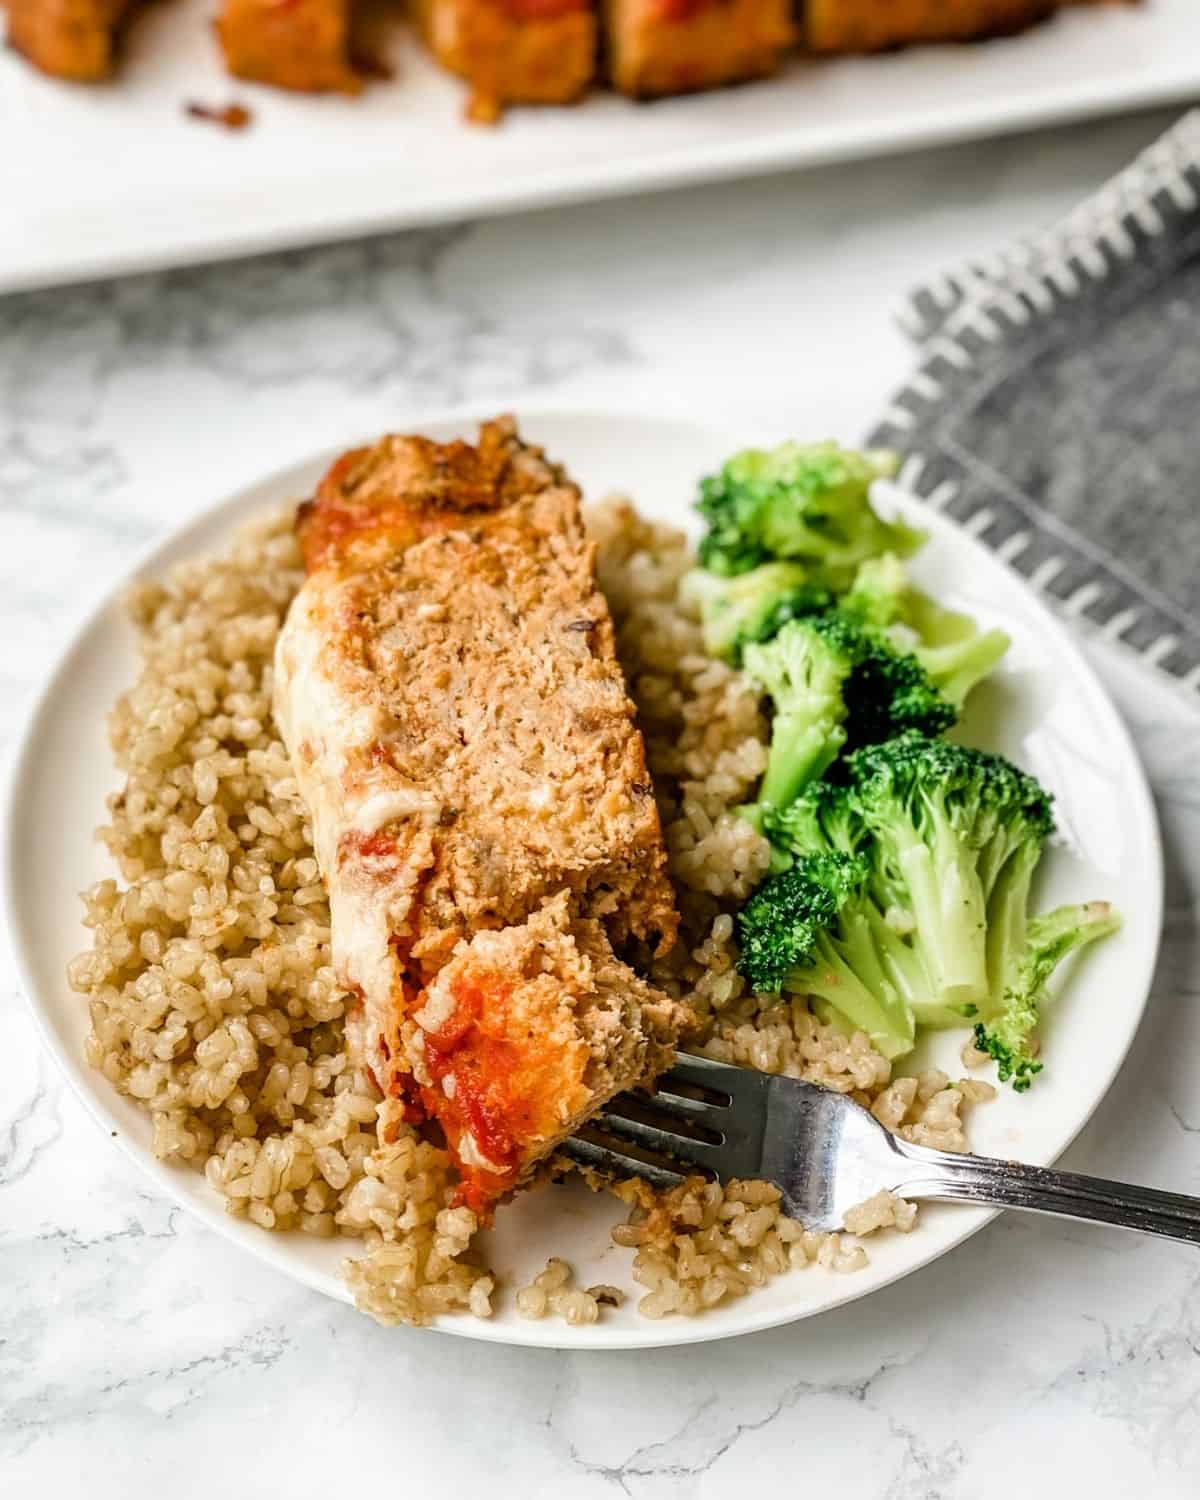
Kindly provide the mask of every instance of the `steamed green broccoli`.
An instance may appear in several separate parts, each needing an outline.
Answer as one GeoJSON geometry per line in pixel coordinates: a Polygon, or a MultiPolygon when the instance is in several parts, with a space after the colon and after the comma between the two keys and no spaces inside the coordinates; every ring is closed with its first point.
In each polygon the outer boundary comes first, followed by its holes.
{"type": "Polygon", "coordinates": [[[957,710],[940,695],[914,656],[894,650],[883,637],[861,625],[853,616],[835,608],[787,622],[770,641],[748,644],[743,651],[744,670],[767,689],[776,707],[767,767],[757,804],[785,808],[807,784],[823,775],[841,752],[915,729],[935,737],[956,722],[957,710]]]}
{"type": "Polygon", "coordinates": [[[791,621],[769,643],[748,645],[743,656],[745,671],[765,688],[774,702],[774,716],[766,769],[759,793],[759,805],[784,807],[810,782],[820,777],[835,760],[845,742],[843,686],[854,665],[853,655],[834,629],[826,628],[823,617],[791,621]]]}
{"type": "Polygon", "coordinates": [[[887,632],[898,647],[912,652],[941,694],[959,709],[972,688],[992,671],[1009,647],[1010,638],[999,628],[981,632],[970,616],[942,608],[913,585],[903,564],[893,553],[863,562],[842,602],[842,607],[876,629],[887,632]]]}
{"type": "Polygon", "coordinates": [[[993,1002],[983,1012],[987,1017],[975,1026],[974,1044],[996,1061],[1001,1082],[1011,1081],[1016,1092],[1024,1092],[1043,1065],[1036,1055],[1036,1031],[1047,996],[1047,984],[1053,971],[1068,954],[1119,929],[1120,918],[1106,901],[1078,905],[1066,905],[1028,920],[1023,947],[1005,955],[1011,971],[998,1006],[993,1002]]]}
{"type": "Polygon", "coordinates": [[[1033,872],[1053,826],[1051,798],[1034,779],[1001,757],[911,732],[856,752],[846,763],[852,808],[872,840],[876,869],[913,918],[915,941],[921,946],[940,1004],[962,1016],[986,1005],[1008,975],[1011,952],[1025,934],[1024,919],[1033,872]]]}
{"type": "MultiPolygon", "coordinates": [[[[843,691],[847,713],[847,753],[863,745],[875,743],[912,729],[933,737],[942,734],[958,720],[957,708],[942,694],[915,654],[894,648],[882,637],[855,627],[859,654],[843,691]]],[[[847,626],[843,624],[843,634],[848,634],[847,626]]],[[[840,615],[843,622],[852,617],[840,615]]]]}
{"type": "Polygon", "coordinates": [[[917,1025],[929,1027],[963,1026],[966,1020],[956,996],[947,1001],[934,966],[936,955],[923,940],[913,909],[912,895],[894,861],[881,858],[881,850],[857,804],[853,773],[860,757],[852,756],[844,763],[847,778],[814,782],[785,810],[768,809],[762,820],[763,830],[773,843],[775,870],[786,869],[789,855],[794,866],[832,855],[855,859],[865,867],[865,878],[860,894],[861,902],[868,903],[880,961],[894,987],[903,995],[917,1025]]]}
{"type": "Polygon", "coordinates": [[[890,552],[864,561],[858,568],[850,587],[844,594],[843,606],[865,623],[882,630],[898,623],[904,623],[912,587],[907,568],[895,554],[890,552]]]}
{"type": "Polygon", "coordinates": [[[708,571],[727,576],[744,573],[776,558],[802,562],[815,571],[813,580],[838,591],[849,586],[858,564],[887,550],[904,556],[917,549],[924,537],[903,523],[883,521],[871,507],[867,494],[874,479],[894,475],[898,462],[892,453],[846,451],[831,443],[804,446],[789,442],[773,450],[745,450],[701,482],[698,507],[709,528],[700,545],[700,562],[708,571]]]}
{"type": "Polygon", "coordinates": [[[699,605],[703,622],[705,646],[709,654],[739,665],[746,645],[772,638],[787,621],[827,609],[834,604],[834,594],[822,585],[811,581],[810,570],[802,563],[779,561],[762,564],[747,573],[726,577],[695,568],[684,578],[682,594],[699,605]]]}
{"type": "Polygon", "coordinates": [[[904,948],[903,941],[890,929],[868,894],[868,865],[864,859],[833,852],[803,858],[787,871],[767,878],[739,914],[740,967],[757,991],[776,992],[783,989],[816,997],[851,1029],[864,1031],[878,1051],[891,1059],[911,1051],[915,1040],[914,1014],[902,986],[910,983],[905,965],[898,986],[885,956],[889,947],[904,948]]]}
{"type": "Polygon", "coordinates": [[[795,858],[834,852],[856,858],[870,852],[871,837],[853,805],[848,781],[831,779],[812,782],[786,807],[771,807],[763,816],[763,830],[777,847],[795,858]]]}
{"type": "Polygon", "coordinates": [[[811,994],[822,1018],[865,1030],[889,1058],[907,1051],[918,1028],[956,1026],[977,1021],[976,1044],[997,1059],[1002,1077],[1022,1090],[1038,1067],[1030,1041],[1054,966],[1070,951],[1115,929],[1117,920],[1106,903],[1063,908],[1029,920],[1026,911],[1032,875],[1052,826],[1051,799],[1034,779],[999,756],[910,733],[847,756],[840,779],[813,782],[785,808],[764,808],[763,829],[792,862],[766,878],[739,915],[740,969],[755,988],[811,994]]]}

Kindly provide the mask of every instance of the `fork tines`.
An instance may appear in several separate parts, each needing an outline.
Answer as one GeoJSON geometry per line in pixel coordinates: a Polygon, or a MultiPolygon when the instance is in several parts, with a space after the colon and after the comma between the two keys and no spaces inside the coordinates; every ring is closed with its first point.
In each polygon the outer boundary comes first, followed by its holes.
{"type": "Polygon", "coordinates": [[[724,1064],[687,1054],[679,1054],[673,1068],[661,1077],[655,1093],[624,1093],[613,1098],[563,1149],[576,1160],[602,1171],[641,1176],[657,1186],[673,1186],[690,1173],[715,1176],[724,1139],[723,1120],[733,1099],[728,1075],[738,1072],[724,1064]]]}

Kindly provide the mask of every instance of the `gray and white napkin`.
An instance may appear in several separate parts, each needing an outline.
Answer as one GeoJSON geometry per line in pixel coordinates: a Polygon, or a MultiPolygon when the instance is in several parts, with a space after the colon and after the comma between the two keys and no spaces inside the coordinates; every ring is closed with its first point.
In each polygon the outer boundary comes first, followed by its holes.
{"type": "Polygon", "coordinates": [[[963,523],[1065,610],[1130,648],[1200,697],[1200,111],[1186,116],[1109,185],[1049,233],[916,290],[905,308],[905,323],[922,348],[921,364],[870,439],[906,453],[905,479],[921,494],[963,523]]]}

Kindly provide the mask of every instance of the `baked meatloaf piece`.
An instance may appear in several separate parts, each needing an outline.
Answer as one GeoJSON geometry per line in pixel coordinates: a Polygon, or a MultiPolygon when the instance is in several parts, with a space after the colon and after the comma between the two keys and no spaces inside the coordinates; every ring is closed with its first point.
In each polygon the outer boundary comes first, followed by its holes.
{"type": "Polygon", "coordinates": [[[463,1172],[464,1195],[479,1207],[510,1189],[568,1131],[615,1091],[651,1077],[664,1064],[684,1014],[641,982],[613,953],[632,937],[668,948],[678,923],[644,749],[616,657],[611,616],[596,583],[594,548],[583,533],[577,489],[503,419],[483,426],[477,446],[392,436],[336,462],[297,522],[309,573],[281,633],[276,659],[275,709],[313,825],[314,843],[330,894],[335,971],[358,1002],[347,1026],[356,1052],[384,1091],[439,1119],[463,1172]]]}
{"type": "Polygon", "coordinates": [[[583,95],[595,73],[597,28],[592,0],[415,0],[414,16],[427,46],[441,65],[466,80],[472,86],[468,114],[478,122],[493,122],[508,103],[566,104],[583,95]]]}
{"type": "Polygon", "coordinates": [[[648,97],[700,90],[768,75],[776,70],[795,37],[789,0],[608,0],[605,9],[605,38],[610,78],[617,90],[634,97],[648,97]]]}
{"type": "Polygon", "coordinates": [[[74,81],[97,81],[112,73],[117,33],[131,6],[131,0],[7,0],[7,38],[9,45],[47,75],[74,81]]]}
{"type": "Polygon", "coordinates": [[[293,91],[357,93],[362,82],[352,65],[350,55],[351,0],[223,0],[215,27],[228,69],[233,76],[293,91]]]}

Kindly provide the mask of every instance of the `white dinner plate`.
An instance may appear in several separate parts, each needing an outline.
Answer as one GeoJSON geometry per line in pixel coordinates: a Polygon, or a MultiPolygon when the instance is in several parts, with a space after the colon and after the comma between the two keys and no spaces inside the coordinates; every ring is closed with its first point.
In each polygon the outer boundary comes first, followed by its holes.
{"type": "MultiPolygon", "coordinates": [[[[1024,1097],[1008,1091],[973,1111],[969,1126],[974,1149],[1048,1164],[1080,1131],[1119,1071],[1145,1006],[1161,928],[1161,848],[1147,784],[1123,722],[1065,630],[1024,584],[974,540],[927,506],[889,487],[881,499],[929,531],[929,542],[913,565],[918,579],[942,601],[966,609],[986,625],[1003,625],[1014,643],[1000,672],[976,692],[965,726],[972,740],[1017,759],[1054,791],[1062,842],[1047,851],[1036,900],[1043,905],[1088,898],[1109,898],[1126,918],[1121,932],[1084,958],[1071,975],[1046,1031],[1046,1071],[1024,1097]]],[[[81,626],[37,702],[19,749],[6,828],[4,861],[9,919],[24,985],[45,1041],[95,1118],[160,1187],[214,1228],[285,1273],[344,1301],[338,1263],[354,1247],[348,1242],[271,1234],[229,1216],[199,1171],[164,1165],[154,1159],[148,1118],[84,1063],[86,1004],[66,986],[64,971],[69,958],[88,944],[77,892],[112,869],[92,830],[103,819],[105,794],[118,784],[106,738],[105,714],[135,676],[134,642],[118,584],[81,626]]],[[[870,1266],[847,1276],[810,1267],[696,1319],[641,1320],[634,1307],[637,1289],[630,1278],[630,1252],[615,1249],[608,1228],[622,1216],[620,1204],[570,1185],[522,1195],[499,1212],[488,1255],[509,1290],[491,1322],[462,1317],[442,1320],[447,1331],[481,1339],[565,1348],[616,1348],[703,1341],[801,1319],[868,1293],[939,1257],[988,1221],[989,1212],[972,1207],[926,1206],[912,1235],[887,1235],[868,1242],[870,1266]],[[510,1290],[539,1271],[551,1253],[571,1261],[580,1281],[623,1285],[635,1297],[591,1327],[523,1321],[514,1313],[510,1290]]],[[[629,493],[648,514],[689,526],[696,479],[745,442],[744,434],[653,417],[562,411],[525,412],[522,429],[568,465],[592,499],[615,489],[629,493]]],[[[154,549],[132,576],[157,577],[177,561],[223,549],[237,521],[265,507],[306,495],[335,455],[326,451],[215,504],[154,549]]],[[[918,1057],[961,1076],[957,1054],[964,1035],[942,1033],[918,1057]]],[[[464,416],[420,422],[420,429],[442,439],[475,430],[464,416]]]]}
{"type": "Polygon", "coordinates": [[[1193,0],[1158,0],[1069,10],[1021,35],[970,46],[929,46],[877,57],[814,62],[794,58],[777,78],[733,89],[639,105],[598,91],[573,108],[513,110],[497,130],[463,124],[463,86],[436,68],[411,36],[396,39],[394,81],[372,85],[357,99],[297,96],[231,80],[223,73],[210,22],[215,0],[172,0],[138,15],[120,77],[107,85],[71,86],[39,76],[12,53],[0,56],[0,291],[99,277],[566,201],[856,158],[1200,96],[1200,6],[1193,0]],[[236,134],[186,116],[188,101],[219,107],[235,98],[251,107],[252,128],[236,134]]]}

